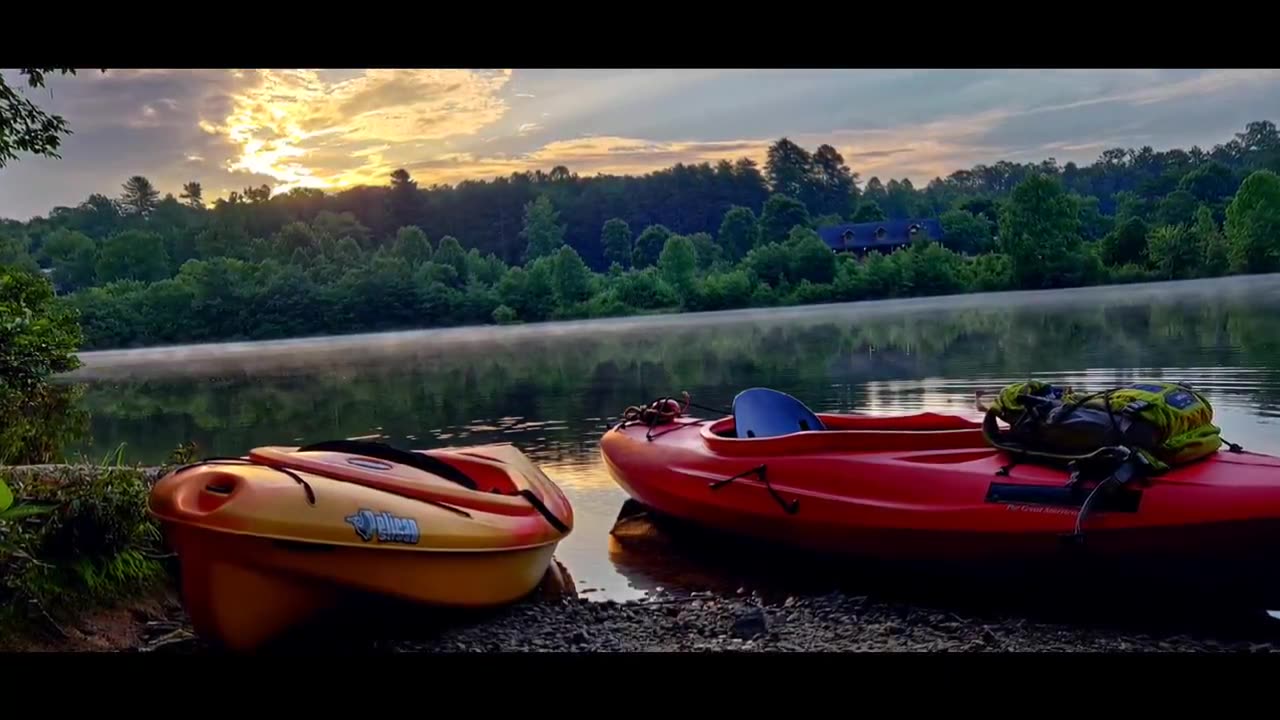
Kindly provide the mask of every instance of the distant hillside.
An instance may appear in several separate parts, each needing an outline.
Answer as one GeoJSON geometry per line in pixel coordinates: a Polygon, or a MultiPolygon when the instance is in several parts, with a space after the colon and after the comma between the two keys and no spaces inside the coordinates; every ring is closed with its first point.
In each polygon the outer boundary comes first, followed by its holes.
{"type": "Polygon", "coordinates": [[[78,308],[88,348],[303,335],[491,322],[522,322],[679,309],[716,309],[1021,288],[1040,288],[1280,270],[1280,137],[1274,124],[1263,120],[1210,150],[1109,150],[1088,166],[999,162],[953,173],[917,190],[909,181],[862,179],[830,145],[808,151],[784,138],[772,145],[763,168],[748,160],[671,168],[641,176],[578,177],[565,168],[443,187],[419,188],[406,171],[396,170],[385,187],[361,187],[334,193],[299,189],[272,198],[269,187],[250,188],[205,207],[198,182],[188,183],[180,197],[161,196],[144,176],[128,177],[117,197],[94,195],[75,208],[60,208],[29,222],[0,222],[0,265],[50,274],[63,300],[78,308]],[[937,218],[906,247],[858,256],[834,255],[815,228],[904,218],[937,218]]]}
{"type": "Polygon", "coordinates": [[[59,208],[31,223],[2,222],[0,237],[21,238],[27,252],[48,265],[41,252],[45,239],[58,228],[78,231],[99,242],[124,229],[145,229],[161,233],[173,269],[186,260],[220,253],[247,258],[254,238],[273,239],[289,221],[315,222],[322,212],[351,213],[354,223],[329,229],[349,233],[367,248],[388,242],[400,226],[417,225],[434,242],[446,236],[510,263],[520,262],[526,243],[521,234],[525,205],[539,195],[548,195],[566,227],[565,239],[594,270],[607,268],[601,243],[601,226],[611,218],[621,218],[637,233],[651,225],[662,225],[677,234],[716,233],[726,212],[735,205],[750,208],[758,215],[771,192],[786,193],[804,203],[811,217],[838,216],[843,219],[865,219],[934,216],[964,204],[996,221],[990,201],[1003,197],[1034,171],[1058,175],[1068,191],[1097,200],[1097,211],[1104,216],[1120,211],[1148,216],[1167,204],[1166,215],[1176,215],[1191,199],[1175,191],[1184,190],[1196,201],[1211,203],[1221,222],[1222,201],[1234,194],[1244,176],[1256,169],[1280,170],[1280,138],[1272,121],[1260,121],[1210,150],[1110,149],[1090,165],[998,162],[957,171],[917,189],[907,180],[860,178],[829,145],[810,153],[783,138],[773,145],[764,168],[745,158],[733,163],[680,165],[641,176],[580,177],[563,167],[491,180],[421,188],[401,171],[383,187],[359,187],[332,193],[302,188],[270,198],[270,188],[248,188],[206,211],[193,210],[185,200],[154,197],[141,209],[125,195],[94,194],[77,208],[59,208]],[[211,229],[219,236],[202,244],[196,238],[211,229]]]}

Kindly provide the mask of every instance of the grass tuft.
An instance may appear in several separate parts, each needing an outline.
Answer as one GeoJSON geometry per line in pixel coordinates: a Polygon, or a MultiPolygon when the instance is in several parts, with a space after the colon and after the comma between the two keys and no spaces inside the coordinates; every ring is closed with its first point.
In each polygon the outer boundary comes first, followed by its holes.
{"type": "Polygon", "coordinates": [[[36,623],[90,607],[109,604],[145,593],[167,577],[159,528],[145,511],[150,486],[141,470],[124,466],[119,449],[97,466],[47,466],[36,476],[17,477],[10,469],[0,467],[0,480],[11,490],[15,500],[0,521],[0,625],[36,623]]]}

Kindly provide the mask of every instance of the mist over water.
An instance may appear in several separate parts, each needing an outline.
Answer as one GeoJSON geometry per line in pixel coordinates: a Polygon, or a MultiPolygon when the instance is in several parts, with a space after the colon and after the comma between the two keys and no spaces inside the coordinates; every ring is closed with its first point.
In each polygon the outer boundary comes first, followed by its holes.
{"type": "Polygon", "coordinates": [[[92,438],[82,450],[96,459],[123,443],[130,462],[159,462],[178,444],[195,440],[202,455],[243,454],[254,446],[375,435],[396,445],[421,448],[509,441],[528,454],[571,496],[578,523],[558,554],[584,588],[600,588],[593,597],[628,598],[670,582],[698,582],[699,570],[714,576],[714,568],[675,569],[678,559],[634,558],[609,539],[608,531],[625,497],[605,472],[598,455],[598,439],[628,406],[688,390],[699,405],[727,408],[738,390],[765,385],[794,394],[816,410],[883,414],[927,410],[972,414],[974,392],[1033,377],[1090,389],[1145,378],[1182,379],[1207,393],[1226,437],[1253,450],[1280,454],[1280,275],[1053,291],[1009,293],[503,327],[487,327],[84,353],[84,367],[66,379],[86,383],[86,401],[92,413],[92,438]]]}

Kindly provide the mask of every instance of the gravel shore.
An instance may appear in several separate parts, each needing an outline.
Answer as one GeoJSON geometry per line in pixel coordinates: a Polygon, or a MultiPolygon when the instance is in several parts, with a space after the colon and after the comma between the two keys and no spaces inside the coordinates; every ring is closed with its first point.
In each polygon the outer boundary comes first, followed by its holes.
{"type": "MultiPolygon", "coordinates": [[[[445,613],[376,600],[299,630],[272,648],[282,652],[402,653],[407,652],[922,652],[1269,652],[1280,650],[1280,622],[1260,616],[1241,622],[1190,625],[1151,618],[1087,618],[1078,608],[1026,612],[962,609],[973,605],[869,596],[838,590],[783,595],[739,589],[735,592],[662,590],[643,600],[619,602],[577,596],[569,571],[557,563],[556,570],[530,598],[508,607],[481,613],[445,613]]],[[[133,613],[135,629],[119,635],[136,639],[123,649],[146,652],[200,653],[210,651],[191,630],[176,596],[170,595],[166,602],[133,613]]]]}
{"type": "Polygon", "coordinates": [[[1022,619],[981,620],[952,613],[877,602],[864,597],[832,593],[818,596],[791,596],[778,603],[766,603],[755,597],[694,596],[625,603],[573,600],[516,606],[482,622],[453,627],[427,639],[391,642],[382,647],[394,651],[456,651],[479,652],[525,651],[626,652],[649,651],[961,651],[1271,651],[1280,648],[1272,641],[1136,634],[1033,622],[1022,619]]]}
{"type": "MultiPolygon", "coordinates": [[[[1271,652],[1280,649],[1273,632],[1227,638],[1201,634],[1148,634],[1034,621],[1023,618],[983,618],[877,601],[865,597],[833,592],[825,595],[791,596],[779,602],[767,602],[753,595],[734,596],[693,595],[623,603],[572,598],[523,602],[498,612],[433,627],[423,624],[423,615],[411,609],[383,617],[379,627],[309,628],[275,649],[282,652],[317,651],[393,653],[414,652],[866,652],[1271,652]]],[[[196,653],[208,651],[178,616],[165,621],[151,621],[141,635],[147,638],[132,651],[196,653]]]]}
{"type": "MultiPolygon", "coordinates": [[[[862,594],[848,590],[778,592],[662,590],[637,601],[593,600],[577,594],[566,570],[559,583],[547,582],[527,600],[488,612],[441,612],[372,598],[298,629],[265,651],[286,653],[541,652],[1071,652],[1269,652],[1280,650],[1280,622],[1247,615],[1243,622],[1171,622],[1141,615],[1157,607],[1138,604],[1139,617],[1117,618],[1108,604],[1102,618],[1088,616],[1079,605],[1062,610],[995,610],[991,605],[862,594]]],[[[8,649],[26,650],[158,652],[184,654],[214,652],[194,632],[172,587],[158,597],[86,615],[8,649]]]]}

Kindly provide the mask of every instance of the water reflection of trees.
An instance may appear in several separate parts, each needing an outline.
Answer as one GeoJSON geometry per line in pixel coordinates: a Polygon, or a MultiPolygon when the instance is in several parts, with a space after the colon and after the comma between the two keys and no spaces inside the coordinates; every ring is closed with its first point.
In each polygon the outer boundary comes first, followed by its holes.
{"type": "Polygon", "coordinates": [[[1044,307],[1034,305],[860,314],[789,314],[784,321],[767,315],[750,320],[566,337],[529,335],[510,341],[500,336],[463,344],[421,344],[388,352],[369,351],[273,371],[265,368],[203,376],[93,382],[85,399],[93,415],[94,442],[100,448],[128,438],[132,456],[152,460],[179,443],[194,438],[206,451],[240,452],[255,444],[383,432],[399,441],[409,435],[431,444],[432,431],[505,418],[560,422],[549,428],[524,429],[516,419],[491,424],[499,430],[462,431],[462,436],[482,441],[541,436],[547,444],[588,442],[627,405],[687,389],[700,404],[724,407],[743,386],[774,386],[828,409],[857,409],[867,401],[867,383],[926,378],[976,379],[994,382],[1091,370],[1237,367],[1258,368],[1254,383],[1227,383],[1218,389],[1274,411],[1280,406],[1280,319],[1273,306],[1224,297],[1206,300],[1044,307]]]}

